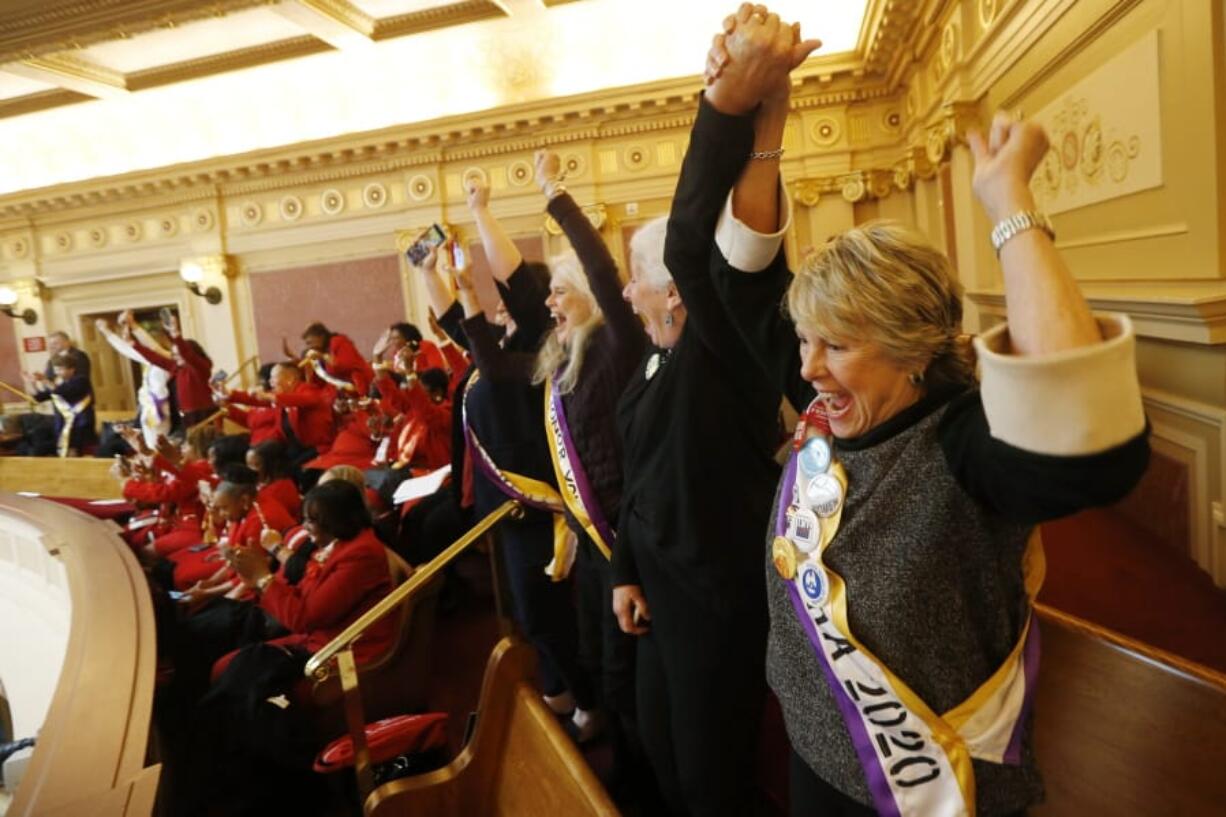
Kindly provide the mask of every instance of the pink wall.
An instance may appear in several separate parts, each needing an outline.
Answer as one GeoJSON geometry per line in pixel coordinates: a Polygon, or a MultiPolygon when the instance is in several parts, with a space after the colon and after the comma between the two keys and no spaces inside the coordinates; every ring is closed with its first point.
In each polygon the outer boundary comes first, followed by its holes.
{"type": "Polygon", "coordinates": [[[349,335],[364,356],[369,356],[371,348],[382,331],[393,322],[404,320],[406,312],[401,288],[398,257],[392,255],[337,263],[251,274],[250,283],[260,359],[262,363],[282,360],[281,337],[287,337],[293,349],[302,350],[301,332],[310,322],[321,321],[332,331],[349,335]]]}
{"type": "MultiPolygon", "coordinates": [[[[0,362],[0,378],[11,385],[22,389],[20,357],[19,351],[20,347],[13,320],[0,315],[0,362]]],[[[10,402],[17,399],[7,393],[0,395],[0,402],[10,402]]]]}

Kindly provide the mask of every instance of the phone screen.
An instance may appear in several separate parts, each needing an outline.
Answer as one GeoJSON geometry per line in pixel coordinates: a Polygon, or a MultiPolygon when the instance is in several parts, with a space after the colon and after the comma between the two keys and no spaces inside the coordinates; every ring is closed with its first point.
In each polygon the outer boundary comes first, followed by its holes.
{"type": "Polygon", "coordinates": [[[454,269],[461,270],[465,268],[466,264],[466,255],[461,245],[457,242],[453,242],[451,246],[452,250],[452,261],[454,269]]]}
{"type": "Polygon", "coordinates": [[[445,241],[446,236],[442,228],[437,224],[431,224],[406,251],[407,258],[413,265],[419,265],[426,257],[431,249],[440,245],[445,241]]]}

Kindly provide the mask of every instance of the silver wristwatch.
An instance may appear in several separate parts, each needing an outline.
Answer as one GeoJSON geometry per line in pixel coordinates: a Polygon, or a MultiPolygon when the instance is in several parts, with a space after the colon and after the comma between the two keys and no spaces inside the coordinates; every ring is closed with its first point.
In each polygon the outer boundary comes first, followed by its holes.
{"type": "Polygon", "coordinates": [[[1055,231],[1050,219],[1046,214],[1036,211],[1021,211],[1000,221],[993,229],[990,236],[995,252],[999,256],[1001,249],[1006,242],[1020,233],[1030,229],[1039,229],[1045,232],[1054,241],[1055,231]]]}

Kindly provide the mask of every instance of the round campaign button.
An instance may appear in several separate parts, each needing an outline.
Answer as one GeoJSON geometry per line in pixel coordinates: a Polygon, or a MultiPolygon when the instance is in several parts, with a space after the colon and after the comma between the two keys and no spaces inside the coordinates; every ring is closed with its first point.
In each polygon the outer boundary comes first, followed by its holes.
{"type": "Polygon", "coordinates": [[[811,509],[819,516],[825,518],[833,516],[841,507],[843,500],[843,489],[840,483],[832,475],[823,473],[814,477],[806,486],[805,497],[811,509]]]}
{"type": "Polygon", "coordinates": [[[808,600],[815,603],[820,603],[824,600],[827,589],[827,582],[821,569],[814,564],[806,562],[801,568],[799,574],[803,591],[808,600]]]}
{"type": "Polygon", "coordinates": [[[795,547],[786,537],[776,536],[772,544],[772,561],[781,578],[789,581],[793,579],[796,574],[797,561],[795,547]]]}
{"type": "Polygon", "coordinates": [[[825,472],[829,467],[832,455],[830,445],[826,439],[818,435],[806,441],[799,453],[800,466],[806,475],[815,475],[825,472]]]}

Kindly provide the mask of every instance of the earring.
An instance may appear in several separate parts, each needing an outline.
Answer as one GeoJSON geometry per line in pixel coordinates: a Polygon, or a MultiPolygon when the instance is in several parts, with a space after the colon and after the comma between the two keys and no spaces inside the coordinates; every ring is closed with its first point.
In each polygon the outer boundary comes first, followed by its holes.
{"type": "Polygon", "coordinates": [[[671,311],[665,314],[664,319],[664,325],[671,328],[674,324],[674,318],[671,311]]]}
{"type": "Polygon", "coordinates": [[[913,372],[908,375],[908,380],[913,386],[920,387],[923,383],[924,377],[922,372],[913,372]]]}

